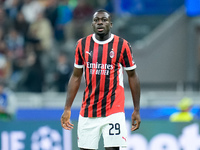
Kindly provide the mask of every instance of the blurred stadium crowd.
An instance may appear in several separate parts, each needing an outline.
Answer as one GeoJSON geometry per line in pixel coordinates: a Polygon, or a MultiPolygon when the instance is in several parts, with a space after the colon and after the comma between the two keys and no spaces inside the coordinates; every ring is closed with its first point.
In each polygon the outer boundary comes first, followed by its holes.
{"type": "Polygon", "coordinates": [[[59,92],[64,92],[72,70],[73,60],[72,62],[73,57],[70,57],[73,52],[76,40],[88,34],[92,33],[90,24],[91,22],[91,16],[95,10],[99,7],[106,9],[111,12],[114,10],[110,4],[111,1],[104,1],[100,0],[87,2],[87,0],[32,0],[1,0],[0,3],[0,78],[6,81],[8,86],[14,91],[39,92],[47,91],[52,89],[59,92]]]}

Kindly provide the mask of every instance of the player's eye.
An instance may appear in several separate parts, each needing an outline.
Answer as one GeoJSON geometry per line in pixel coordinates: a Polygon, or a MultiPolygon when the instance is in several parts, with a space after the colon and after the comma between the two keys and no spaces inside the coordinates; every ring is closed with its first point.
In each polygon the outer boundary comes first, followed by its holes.
{"type": "Polygon", "coordinates": [[[107,20],[108,19],[104,18],[103,21],[106,22],[107,20]]]}

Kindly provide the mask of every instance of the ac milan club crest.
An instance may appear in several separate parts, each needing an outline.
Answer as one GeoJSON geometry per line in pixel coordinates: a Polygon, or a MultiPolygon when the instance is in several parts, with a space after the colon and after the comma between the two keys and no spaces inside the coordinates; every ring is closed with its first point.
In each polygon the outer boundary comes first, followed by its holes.
{"type": "Polygon", "coordinates": [[[111,59],[112,58],[113,58],[115,54],[113,50],[112,51],[111,50],[109,54],[111,59]]]}

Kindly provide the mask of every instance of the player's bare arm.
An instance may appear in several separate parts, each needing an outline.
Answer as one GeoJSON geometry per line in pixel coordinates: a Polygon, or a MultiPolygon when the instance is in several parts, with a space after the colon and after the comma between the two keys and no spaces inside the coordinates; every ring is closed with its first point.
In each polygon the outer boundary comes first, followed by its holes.
{"type": "Polygon", "coordinates": [[[127,72],[128,76],[128,80],[132,96],[134,107],[134,112],[132,114],[132,124],[131,131],[135,131],[135,130],[139,129],[141,121],[140,116],[140,111],[139,113],[140,107],[140,84],[139,79],[135,70],[130,70],[128,71],[127,72]]]}
{"type": "Polygon", "coordinates": [[[69,130],[73,129],[73,125],[74,126],[70,121],[71,111],[71,107],[77,93],[80,85],[83,71],[83,69],[75,68],[74,68],[73,72],[68,84],[67,96],[66,100],[65,107],[64,111],[61,117],[61,124],[64,129],[69,130]]]}

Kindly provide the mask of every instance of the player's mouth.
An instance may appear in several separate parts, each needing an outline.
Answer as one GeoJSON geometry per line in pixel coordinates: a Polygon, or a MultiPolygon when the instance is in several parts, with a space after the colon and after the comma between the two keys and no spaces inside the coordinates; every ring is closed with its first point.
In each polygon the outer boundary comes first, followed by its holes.
{"type": "Polygon", "coordinates": [[[99,32],[101,32],[105,29],[101,27],[99,28],[97,28],[98,33],[99,32]]]}

